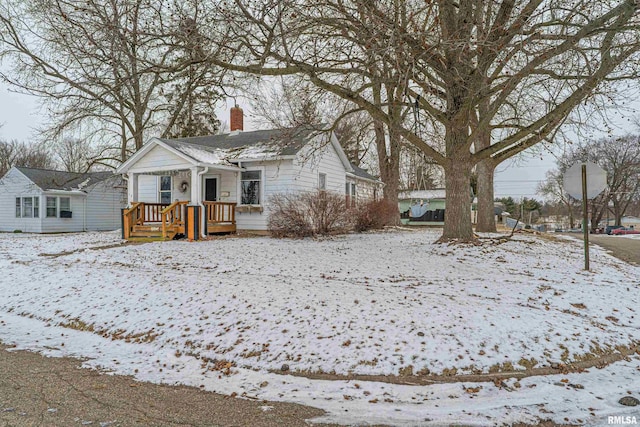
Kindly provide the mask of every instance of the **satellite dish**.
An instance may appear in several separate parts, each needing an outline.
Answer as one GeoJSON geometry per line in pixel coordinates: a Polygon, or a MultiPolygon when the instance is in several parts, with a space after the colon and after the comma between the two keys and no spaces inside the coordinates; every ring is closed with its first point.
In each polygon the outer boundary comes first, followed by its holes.
{"type": "Polygon", "coordinates": [[[573,164],[565,173],[563,180],[563,188],[570,196],[578,200],[582,200],[583,196],[582,185],[582,164],[586,165],[587,191],[587,199],[592,199],[598,196],[607,186],[607,176],[606,171],[594,163],[590,162],[580,163],[573,164]]]}

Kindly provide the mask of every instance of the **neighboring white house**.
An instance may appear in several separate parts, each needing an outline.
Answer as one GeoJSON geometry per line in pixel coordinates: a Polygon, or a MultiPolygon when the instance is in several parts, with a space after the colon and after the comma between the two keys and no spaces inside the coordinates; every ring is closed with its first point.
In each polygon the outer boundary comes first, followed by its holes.
{"type": "Polygon", "coordinates": [[[268,230],[269,198],[278,193],[325,190],[345,195],[348,203],[355,199],[371,199],[380,194],[381,182],[366,172],[350,163],[333,132],[300,127],[289,129],[249,131],[234,130],[230,133],[200,137],[173,139],[153,138],[116,170],[128,180],[128,206],[145,205],[145,211],[134,219],[140,225],[158,220],[158,209],[164,209],[171,203],[179,201],[185,204],[202,206],[209,223],[200,218],[201,234],[218,230],[212,224],[232,221],[229,212],[233,211],[234,229],[243,230],[268,230]],[[225,210],[225,217],[215,217],[214,209],[225,210]]]}
{"type": "Polygon", "coordinates": [[[93,231],[118,229],[121,224],[121,209],[127,204],[124,181],[110,172],[76,173],[20,167],[12,167],[0,180],[0,231],[9,232],[17,231],[41,233],[93,231]]]}

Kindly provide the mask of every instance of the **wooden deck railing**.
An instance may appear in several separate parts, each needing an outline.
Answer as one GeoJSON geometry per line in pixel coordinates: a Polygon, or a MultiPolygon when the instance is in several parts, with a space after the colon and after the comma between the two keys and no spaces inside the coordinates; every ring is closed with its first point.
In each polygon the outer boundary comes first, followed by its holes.
{"type": "Polygon", "coordinates": [[[168,203],[143,203],[143,214],[144,212],[143,222],[162,222],[162,211],[171,205],[168,203]]]}
{"type": "Polygon", "coordinates": [[[226,232],[236,232],[236,221],[235,214],[236,202],[217,202],[205,201],[203,203],[205,207],[205,211],[206,227],[207,233],[226,232]]]}
{"type": "Polygon", "coordinates": [[[236,202],[214,202],[206,201],[202,203],[206,206],[206,216],[207,222],[212,224],[221,223],[230,223],[235,224],[235,210],[236,202]]]}
{"type": "Polygon", "coordinates": [[[131,208],[124,210],[123,215],[123,236],[126,240],[129,238],[133,229],[135,225],[142,224],[144,216],[143,203],[138,202],[132,204],[131,208]]]}
{"type": "Polygon", "coordinates": [[[176,201],[162,210],[161,213],[162,235],[164,239],[170,238],[169,233],[174,235],[178,232],[184,233],[184,211],[183,207],[189,203],[188,201],[176,201]]]}

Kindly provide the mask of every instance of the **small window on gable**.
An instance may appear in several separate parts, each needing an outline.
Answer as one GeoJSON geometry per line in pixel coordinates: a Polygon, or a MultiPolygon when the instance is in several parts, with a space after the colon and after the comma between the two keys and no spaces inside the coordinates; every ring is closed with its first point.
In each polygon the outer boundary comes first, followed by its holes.
{"type": "Polygon", "coordinates": [[[241,205],[259,205],[260,203],[261,171],[245,171],[241,173],[241,205]]]}
{"type": "Polygon", "coordinates": [[[319,173],[318,178],[318,188],[321,192],[322,191],[326,190],[326,174],[324,173],[319,173]]]}

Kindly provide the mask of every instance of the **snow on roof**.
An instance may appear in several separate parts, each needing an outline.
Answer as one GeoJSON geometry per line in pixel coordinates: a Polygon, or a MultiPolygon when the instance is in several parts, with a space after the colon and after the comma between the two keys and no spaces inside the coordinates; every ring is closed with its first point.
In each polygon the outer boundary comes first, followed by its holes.
{"type": "Polygon", "coordinates": [[[114,177],[113,173],[108,171],[104,172],[78,173],[35,168],[19,167],[15,167],[36,185],[43,190],[80,191],[101,181],[114,177]]]}
{"type": "Polygon", "coordinates": [[[234,161],[254,159],[268,159],[281,156],[294,155],[322,130],[309,127],[286,128],[288,129],[262,130],[248,132],[234,132],[226,134],[174,139],[159,139],[164,143],[199,162],[211,164],[225,164],[229,165],[234,161]]]}
{"type": "Polygon", "coordinates": [[[417,190],[403,191],[399,192],[398,196],[399,200],[408,199],[446,199],[446,194],[445,189],[435,189],[431,190],[417,190]]]}

